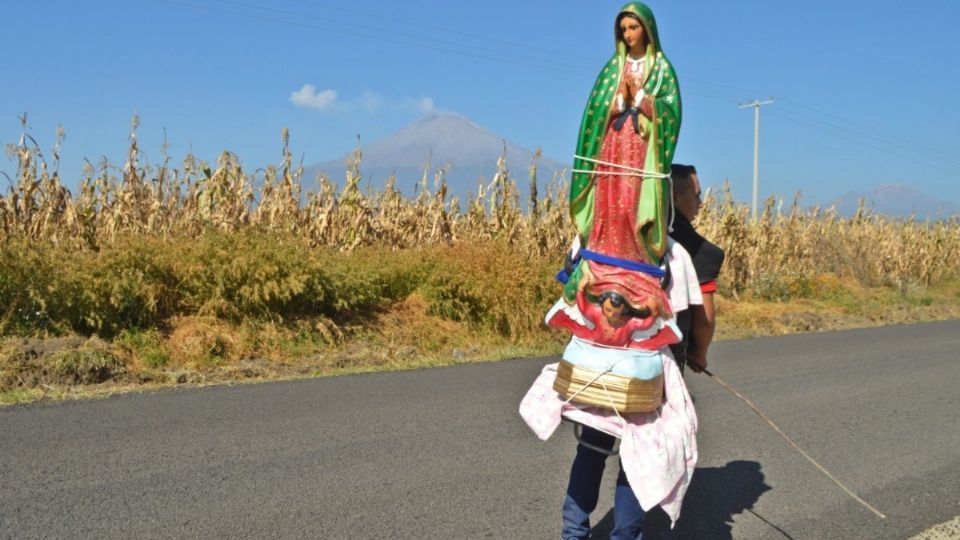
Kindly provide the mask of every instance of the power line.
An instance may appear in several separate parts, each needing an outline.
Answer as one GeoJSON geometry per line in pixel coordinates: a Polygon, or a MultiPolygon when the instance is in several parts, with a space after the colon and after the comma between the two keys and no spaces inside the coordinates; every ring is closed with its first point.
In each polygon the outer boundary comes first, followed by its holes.
{"type": "MultiPolygon", "coordinates": [[[[232,0],[217,0],[222,4],[271,12],[293,17],[313,19],[321,22],[341,24],[368,31],[381,32],[389,31],[395,35],[399,35],[415,40],[436,43],[441,45],[465,48],[492,54],[483,54],[468,50],[454,50],[447,48],[440,48],[421,43],[382,37],[382,34],[375,34],[344,30],[340,28],[269,17],[260,14],[233,10],[188,2],[183,0],[154,0],[163,3],[244,17],[282,24],[290,24],[311,29],[322,29],[343,35],[380,40],[453,54],[468,54],[473,57],[501,61],[510,61],[508,57],[541,65],[522,64],[529,66],[561,72],[581,74],[593,74],[594,70],[581,64],[562,63],[487,47],[481,47],[400,32],[385,28],[348,22],[339,19],[323,18],[292,11],[284,11],[232,0]]],[[[716,99],[739,99],[737,95],[719,91],[713,88],[707,89],[684,83],[684,90],[691,90],[690,93],[716,99]]],[[[547,50],[517,44],[516,47],[534,50],[547,50]]],[[[337,10],[358,14],[363,12],[341,8],[337,10]]],[[[386,19],[407,24],[413,24],[399,19],[386,19]]],[[[698,81],[693,78],[684,78],[683,80],[698,81]]],[[[713,82],[713,86],[724,86],[713,82]]],[[[504,43],[513,43],[499,40],[504,43]]]]}
{"type": "Polygon", "coordinates": [[[817,130],[854,143],[861,146],[890,155],[915,164],[953,176],[960,176],[960,171],[947,169],[938,166],[925,161],[918,161],[915,156],[910,156],[902,154],[894,150],[873,144],[864,142],[853,137],[845,135],[811,122],[800,119],[780,111],[770,111],[774,115],[804,126],[817,130]]]}
{"type": "MultiPolygon", "coordinates": [[[[392,35],[399,35],[416,40],[435,43],[447,46],[442,48],[423,43],[393,38],[385,38],[378,34],[351,31],[325,25],[312,24],[267,16],[260,14],[193,3],[182,0],[154,0],[161,3],[244,17],[268,22],[293,25],[310,29],[320,29],[346,36],[374,39],[446,53],[511,63],[558,72],[582,75],[594,73],[593,69],[580,65],[556,62],[486,47],[477,47],[450,41],[391,31],[392,35]],[[463,50],[464,47],[476,50],[463,50]]],[[[288,16],[318,20],[323,22],[338,23],[373,32],[389,30],[384,28],[344,22],[338,19],[325,19],[290,11],[284,11],[228,0],[219,0],[222,4],[273,12],[288,16]]],[[[696,85],[684,84],[683,89],[688,93],[722,101],[736,100],[739,96],[709,88],[703,88],[696,85]]],[[[346,10],[359,15],[361,13],[353,10],[346,10]]]]}
{"type": "Polygon", "coordinates": [[[304,18],[310,19],[320,23],[335,24],[337,29],[344,26],[357,28],[368,31],[375,30],[376,34],[370,35],[371,39],[384,40],[383,36],[387,33],[410,39],[435,43],[440,45],[457,47],[513,57],[523,60],[555,65],[559,67],[568,69],[575,66],[541,58],[527,56],[511,51],[506,51],[478,45],[465,44],[461,41],[453,41],[424,36],[418,33],[414,34],[404,32],[391,28],[366,24],[359,24],[353,21],[314,15],[296,11],[282,10],[272,6],[267,7],[236,0],[216,0],[220,3],[242,8],[264,11],[295,17],[299,19],[304,18]]]}
{"type": "MultiPolygon", "coordinates": [[[[192,3],[184,0],[154,0],[162,3],[243,17],[285,25],[295,26],[353,37],[420,48],[454,55],[509,63],[544,70],[577,75],[594,74],[593,70],[580,63],[559,62],[532,54],[519,54],[517,50],[548,52],[553,50],[478,35],[457,32],[458,35],[509,45],[511,50],[428,37],[407,32],[328,17],[323,17],[299,11],[255,5],[235,0],[217,0],[236,9],[192,3]],[[268,12],[271,16],[249,11],[268,12]],[[317,23],[303,22],[307,19],[317,23]]],[[[792,110],[795,115],[808,118],[806,122],[792,118],[788,119],[860,145],[880,149],[860,139],[865,138],[887,144],[883,139],[895,140],[935,159],[960,162],[960,158],[948,153],[926,147],[912,141],[890,135],[869,127],[851,128],[792,110]],[[833,129],[827,129],[815,124],[826,124],[833,129]],[[835,130],[846,132],[846,137],[835,130]]],[[[683,92],[718,101],[737,102],[742,96],[728,91],[755,92],[746,88],[687,76],[681,78],[683,92]],[[707,88],[689,82],[707,84],[707,88]]],[[[420,29],[451,32],[447,29],[361,11],[323,4],[318,4],[325,9],[354,15],[370,17],[420,29]]],[[[780,98],[791,107],[796,107],[855,126],[858,124],[828,112],[816,109],[788,99],[780,98]]],[[[301,5],[319,5],[300,0],[291,0],[301,5]]],[[[564,57],[584,58],[564,52],[564,57]]],[[[957,174],[935,166],[931,167],[951,174],[957,174]]],[[[910,159],[885,149],[881,150],[885,152],[910,159]]]]}
{"type": "Polygon", "coordinates": [[[817,109],[788,99],[784,99],[790,106],[811,111],[824,116],[838,120],[841,123],[823,121],[801,112],[791,111],[794,115],[813,119],[810,121],[820,122],[834,128],[863,137],[888,144],[892,141],[899,145],[906,145],[937,159],[945,159],[960,165],[960,157],[943,151],[919,144],[912,140],[882,132],[876,129],[822,110],[817,109]],[[848,124],[854,127],[847,127],[842,124],[848,124]]]}
{"type": "MultiPolygon", "coordinates": [[[[755,95],[765,93],[754,89],[748,89],[723,83],[692,77],[684,77],[684,81],[692,81],[706,84],[716,88],[725,88],[729,90],[733,90],[739,92],[740,94],[735,96],[735,99],[742,99],[744,95],[755,95]]],[[[728,93],[726,95],[734,95],[728,93]]]]}
{"type": "Polygon", "coordinates": [[[735,102],[743,101],[741,97],[736,95],[716,90],[712,88],[705,88],[695,85],[687,84],[687,78],[681,78],[681,93],[684,94],[691,93],[705,97],[721,100],[729,104],[735,102]]]}
{"type": "MultiPolygon", "coordinates": [[[[524,66],[570,73],[581,73],[582,68],[540,59],[518,55],[510,52],[489,50],[499,56],[479,53],[471,49],[484,50],[478,47],[428,38],[412,36],[412,39],[429,42],[437,42],[446,46],[442,48],[426,44],[386,37],[378,34],[370,34],[342,29],[337,27],[313,24],[266,16],[254,13],[240,11],[176,0],[153,0],[160,3],[237,16],[285,25],[296,26],[313,30],[323,30],[329,33],[378,40],[382,42],[412,46],[455,55],[506,62],[524,66]]],[[[361,25],[353,24],[351,26],[365,28],[361,25]]]]}
{"type": "MultiPolygon", "coordinates": [[[[861,137],[887,143],[894,140],[899,145],[909,146],[938,160],[943,159],[960,164],[960,156],[918,143],[914,140],[891,134],[872,126],[867,125],[790,99],[781,97],[777,99],[781,104],[785,104],[787,109],[795,108],[804,109],[821,116],[833,119],[838,122],[832,122],[797,111],[790,111],[795,115],[805,117],[811,122],[822,123],[839,130],[861,137]]],[[[755,94],[760,92],[740,87],[693,77],[685,76],[682,81],[694,81],[704,83],[714,87],[725,88],[755,94]]],[[[717,94],[740,99],[728,93],[717,94]]],[[[834,131],[823,130],[832,135],[836,135],[834,131]]],[[[847,140],[856,140],[849,137],[842,137],[847,140]]]]}
{"type": "MultiPolygon", "coordinates": [[[[388,16],[381,13],[372,14],[368,12],[335,6],[328,3],[305,0],[288,0],[294,3],[310,6],[315,6],[339,12],[367,17],[375,16],[379,19],[423,29],[453,34],[459,37],[464,37],[504,44],[514,48],[519,48],[539,51],[553,55],[557,54],[557,50],[553,48],[539,47],[528,44],[504,40],[495,36],[475,34],[455,30],[445,27],[429,25],[419,21],[409,21],[388,16]]],[[[575,57],[587,62],[592,62],[596,59],[563,50],[564,57],[575,57]]]]}

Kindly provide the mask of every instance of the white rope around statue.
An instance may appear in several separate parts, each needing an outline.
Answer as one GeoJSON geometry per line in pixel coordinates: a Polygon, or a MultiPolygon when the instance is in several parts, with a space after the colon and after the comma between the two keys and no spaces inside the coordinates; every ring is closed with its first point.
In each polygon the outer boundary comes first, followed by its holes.
{"type": "Polygon", "coordinates": [[[618,360],[608,365],[604,370],[600,372],[591,380],[586,383],[578,390],[565,400],[565,404],[570,404],[573,399],[595,382],[599,382],[603,389],[608,402],[615,415],[619,418],[622,424],[622,429],[626,429],[627,422],[625,418],[623,418],[617,409],[610,392],[606,385],[601,378],[612,371],[615,366],[619,363],[621,359],[618,360]]]}
{"type": "Polygon", "coordinates": [[[632,176],[641,176],[657,178],[669,178],[670,174],[661,173],[657,171],[651,171],[627,166],[595,159],[574,154],[574,158],[599,165],[602,165],[635,173],[631,174],[620,172],[615,172],[609,171],[599,172],[595,170],[574,169],[571,171],[577,173],[598,174],[625,175],[632,176]]]}
{"type": "Polygon", "coordinates": [[[675,207],[674,200],[674,181],[671,175],[669,183],[670,199],[670,207],[668,229],[668,233],[672,233],[674,230],[673,226],[675,217],[677,211],[675,207]]]}
{"type": "Polygon", "coordinates": [[[582,169],[572,169],[571,171],[574,173],[578,173],[598,175],[619,176],[639,177],[642,181],[644,175],[642,173],[634,172],[625,172],[603,171],[592,170],[582,169]]]}
{"type": "MultiPolygon", "coordinates": [[[[597,374],[594,378],[583,385],[580,389],[573,393],[570,397],[565,400],[565,403],[569,404],[573,399],[595,382],[608,373],[610,373],[615,365],[619,362],[620,361],[616,362],[597,374]]],[[[606,391],[606,387],[604,386],[604,387],[606,391]]]]}

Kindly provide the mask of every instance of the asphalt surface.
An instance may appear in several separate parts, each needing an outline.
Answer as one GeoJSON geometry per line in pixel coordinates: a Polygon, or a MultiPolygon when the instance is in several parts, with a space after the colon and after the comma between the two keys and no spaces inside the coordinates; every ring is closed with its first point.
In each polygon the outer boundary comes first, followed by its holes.
{"type": "MultiPolygon", "coordinates": [[[[516,414],[519,401],[547,359],[526,359],[491,364],[291,382],[178,390],[120,396],[104,400],[0,408],[0,538],[559,538],[559,507],[576,442],[568,426],[541,443],[516,414]]],[[[712,348],[711,369],[765,411],[789,436],[854,491],[889,517],[883,521],[859,505],[793,450],[750,409],[704,375],[686,375],[700,418],[700,460],[677,527],[670,532],[665,516],[657,510],[648,513],[646,538],[749,539],[903,539],[960,514],[960,321],[931,324],[725,342],[712,348]]],[[[612,491],[617,465],[610,459],[596,518],[602,539],[611,526],[612,491]]]]}

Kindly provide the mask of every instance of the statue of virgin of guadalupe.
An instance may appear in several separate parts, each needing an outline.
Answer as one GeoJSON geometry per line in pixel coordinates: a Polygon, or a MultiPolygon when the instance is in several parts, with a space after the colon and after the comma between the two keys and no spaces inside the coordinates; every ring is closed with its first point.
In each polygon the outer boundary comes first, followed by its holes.
{"type": "MultiPolygon", "coordinates": [[[[545,316],[549,325],[568,329],[573,335],[559,363],[546,365],[520,404],[520,414],[539,438],[546,440],[564,419],[584,426],[584,436],[610,450],[614,437],[620,438],[621,475],[637,499],[633,502],[618,479],[613,537],[638,537],[643,511],[659,505],[675,523],[697,461],[695,409],[667,345],[678,342],[681,333],[673,320],[669,297],[660,282],[668,268],[693,272],[692,264],[667,236],[671,201],[669,173],[681,120],[680,96],[674,70],[661,50],[656,25],[650,9],[639,3],[628,3],[618,12],[614,25],[616,52],[597,77],[582,118],[571,189],[570,210],[579,234],[559,280],[566,282],[563,295],[545,316]]],[[[564,504],[564,537],[586,537],[589,533],[589,514],[599,491],[604,456],[596,452],[601,448],[580,443],[564,504]],[[600,459],[586,458],[592,448],[600,459]]],[[[689,280],[678,280],[668,287],[671,293],[689,285],[689,280]]]]}
{"type": "MultiPolygon", "coordinates": [[[[681,334],[670,312],[670,300],[660,283],[666,268],[675,269],[674,276],[693,271],[693,263],[667,239],[670,205],[669,172],[680,124],[680,97],[676,76],[660,45],[652,12],[643,4],[629,3],[618,12],[614,29],[617,50],[598,75],[582,118],[570,197],[570,211],[579,232],[569,259],[558,279],[566,283],[563,296],[546,315],[547,325],[567,329],[573,334],[560,362],[546,365],[520,403],[520,414],[540,439],[548,439],[564,419],[584,426],[563,506],[564,538],[587,538],[590,528],[589,516],[599,492],[605,455],[619,437],[620,462],[612,537],[639,538],[644,511],[659,505],[675,523],[697,461],[697,417],[679,369],[666,346],[677,342],[681,334]],[[628,496],[625,486],[633,492],[635,500],[628,496]]],[[[675,280],[668,288],[671,293],[690,287],[690,280],[675,280]]]]}
{"type": "Polygon", "coordinates": [[[671,200],[669,174],[681,122],[681,102],[678,83],[674,69],[661,49],[655,20],[650,9],[642,3],[632,2],[623,6],[615,20],[615,52],[599,73],[588,100],[581,122],[570,195],[570,212],[578,231],[582,255],[563,291],[568,304],[575,304],[578,294],[584,294],[604,307],[632,313],[669,316],[668,307],[662,305],[659,278],[663,273],[660,266],[667,248],[668,224],[671,200]]]}

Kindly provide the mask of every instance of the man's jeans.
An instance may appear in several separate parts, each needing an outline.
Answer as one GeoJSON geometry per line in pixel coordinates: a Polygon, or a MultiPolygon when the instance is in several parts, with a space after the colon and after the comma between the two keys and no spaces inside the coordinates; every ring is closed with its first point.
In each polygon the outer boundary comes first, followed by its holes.
{"type": "MultiPolygon", "coordinates": [[[[589,539],[590,525],[589,517],[597,505],[600,485],[607,456],[578,443],[577,452],[571,470],[570,479],[562,511],[563,523],[562,540],[589,539]]],[[[616,484],[614,507],[614,527],[610,534],[610,540],[639,540],[642,536],[641,530],[644,514],[626,478],[621,465],[616,484]]],[[[615,441],[614,437],[584,426],[581,435],[582,440],[600,448],[611,449],[615,441]]]]}

